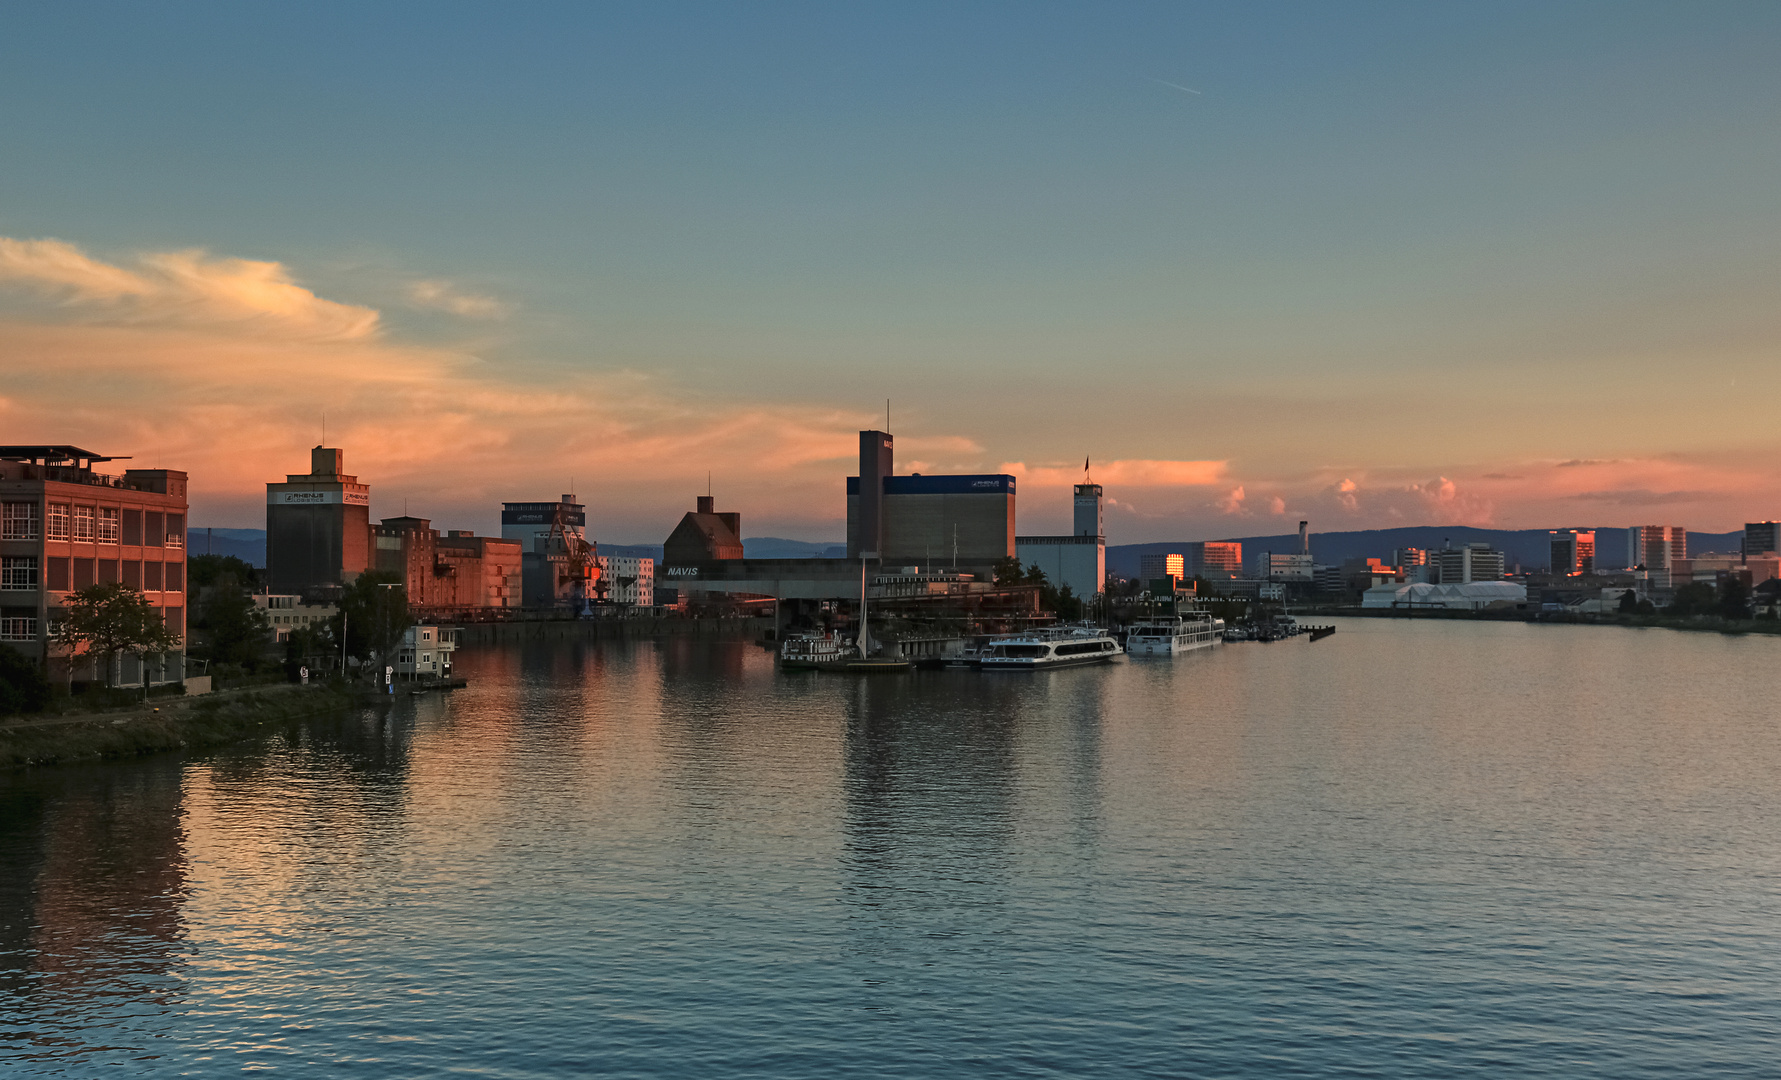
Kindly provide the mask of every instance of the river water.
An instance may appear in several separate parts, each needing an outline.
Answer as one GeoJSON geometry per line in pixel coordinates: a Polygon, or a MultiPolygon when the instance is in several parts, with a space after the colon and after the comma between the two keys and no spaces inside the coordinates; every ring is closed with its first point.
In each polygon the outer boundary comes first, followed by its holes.
{"type": "Polygon", "coordinates": [[[214,754],[36,771],[0,779],[0,1070],[9,1075],[392,1077],[1775,1076],[1781,1073],[1781,737],[1777,725],[1779,640],[1605,628],[1352,619],[1327,641],[1229,645],[1189,657],[1041,674],[944,672],[871,678],[777,673],[761,648],[739,643],[562,644],[465,650],[470,689],[305,724],[214,754]]]}

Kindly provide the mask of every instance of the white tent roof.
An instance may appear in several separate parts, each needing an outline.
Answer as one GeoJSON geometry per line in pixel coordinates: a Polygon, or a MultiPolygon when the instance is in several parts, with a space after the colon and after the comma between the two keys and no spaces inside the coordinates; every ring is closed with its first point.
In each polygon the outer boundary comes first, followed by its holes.
{"type": "Polygon", "coordinates": [[[1454,584],[1433,584],[1421,583],[1384,585],[1368,589],[1363,596],[1363,607],[1428,606],[1477,607],[1499,602],[1522,602],[1526,600],[1525,585],[1506,581],[1486,581],[1454,584]]]}

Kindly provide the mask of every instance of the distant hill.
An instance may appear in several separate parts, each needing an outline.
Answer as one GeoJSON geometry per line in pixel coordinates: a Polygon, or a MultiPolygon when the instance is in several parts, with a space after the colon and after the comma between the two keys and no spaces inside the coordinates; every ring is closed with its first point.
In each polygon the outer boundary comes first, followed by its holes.
{"type": "Polygon", "coordinates": [[[233,555],[253,566],[264,568],[266,564],[266,535],[263,529],[201,528],[189,528],[187,535],[187,551],[190,556],[209,554],[226,556],[233,555]]]}
{"type": "MultiPolygon", "coordinates": [[[[1406,547],[1440,549],[1450,540],[1455,544],[1486,542],[1505,553],[1508,567],[1543,568],[1550,563],[1549,530],[1501,530],[1454,526],[1424,526],[1391,529],[1319,533],[1309,535],[1313,559],[1320,564],[1338,565],[1348,559],[1374,557],[1388,560],[1395,549],[1406,547]]],[[[1187,541],[1108,546],[1107,567],[1108,573],[1129,578],[1138,574],[1142,555],[1185,551],[1187,541]]],[[[1299,549],[1297,532],[1288,534],[1216,538],[1241,542],[1246,565],[1259,552],[1293,553],[1299,549]]],[[[1625,528],[1597,528],[1600,567],[1618,567],[1626,561],[1625,528]]],[[[1688,543],[1690,553],[1738,551],[1742,532],[1716,534],[1690,533],[1688,543]]]]}

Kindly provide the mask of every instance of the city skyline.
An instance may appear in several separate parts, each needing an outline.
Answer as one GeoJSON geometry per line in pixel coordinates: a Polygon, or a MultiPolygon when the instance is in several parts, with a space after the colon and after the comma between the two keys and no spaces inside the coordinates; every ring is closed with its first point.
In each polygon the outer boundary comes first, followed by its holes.
{"type": "Polygon", "coordinates": [[[889,397],[900,472],[1008,472],[1020,480],[1022,531],[1065,531],[1083,456],[1107,491],[1107,532],[1121,544],[1289,531],[1300,517],[1330,531],[1435,523],[1517,528],[1672,523],[1709,533],[1777,516],[1776,442],[1752,406],[1777,389],[1773,251],[1781,159],[1772,137],[1781,13],[1759,7],[1294,8],[1290,19],[1212,9],[736,11],[534,8],[524,17],[320,7],[285,13],[200,6],[159,13],[75,6],[0,15],[0,86],[16,105],[0,122],[14,165],[0,213],[0,418],[12,443],[70,443],[191,474],[194,523],[255,528],[264,520],[264,484],[301,467],[324,430],[375,492],[418,515],[484,530],[502,501],[578,494],[603,540],[656,543],[706,480],[762,534],[828,541],[840,536],[857,430],[879,425],[889,397]]]}

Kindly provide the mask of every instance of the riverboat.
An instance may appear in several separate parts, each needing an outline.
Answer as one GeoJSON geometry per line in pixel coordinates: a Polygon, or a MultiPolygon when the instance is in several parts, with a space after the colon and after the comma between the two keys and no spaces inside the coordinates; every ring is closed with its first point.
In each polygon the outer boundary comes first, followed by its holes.
{"type": "Polygon", "coordinates": [[[977,663],[980,670],[1033,670],[1107,663],[1124,653],[1119,643],[1103,629],[1091,627],[1071,627],[1032,631],[992,641],[980,652],[977,663]]]}
{"type": "Polygon", "coordinates": [[[913,666],[907,659],[892,657],[863,657],[856,643],[850,639],[829,635],[797,635],[786,638],[781,645],[779,660],[781,668],[787,670],[809,670],[859,674],[905,672],[913,666]]]}
{"type": "Polygon", "coordinates": [[[1125,640],[1125,653],[1135,656],[1173,656],[1200,649],[1209,648],[1225,640],[1225,623],[1206,612],[1194,610],[1173,615],[1144,617],[1130,627],[1125,640]]]}

